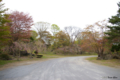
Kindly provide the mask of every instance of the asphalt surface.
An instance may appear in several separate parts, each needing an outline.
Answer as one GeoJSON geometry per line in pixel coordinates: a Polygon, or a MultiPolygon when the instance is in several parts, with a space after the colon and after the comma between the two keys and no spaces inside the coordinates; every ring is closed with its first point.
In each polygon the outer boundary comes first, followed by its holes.
{"type": "Polygon", "coordinates": [[[90,56],[82,56],[80,57],[71,57],[55,59],[43,62],[35,63],[34,64],[21,66],[7,69],[5,70],[0,71],[0,80],[120,80],[120,69],[117,69],[109,67],[98,65],[90,62],[84,59],[90,56]]]}

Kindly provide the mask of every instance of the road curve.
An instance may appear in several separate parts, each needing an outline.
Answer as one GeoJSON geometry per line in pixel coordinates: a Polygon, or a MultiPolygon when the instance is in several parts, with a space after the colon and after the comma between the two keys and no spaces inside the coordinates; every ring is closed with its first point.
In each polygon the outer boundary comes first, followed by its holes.
{"type": "Polygon", "coordinates": [[[12,68],[0,71],[0,80],[120,80],[120,69],[116,69],[114,68],[103,66],[92,63],[84,59],[91,56],[81,56],[79,57],[71,57],[55,59],[43,62],[35,63],[30,65],[26,65],[12,68]]]}

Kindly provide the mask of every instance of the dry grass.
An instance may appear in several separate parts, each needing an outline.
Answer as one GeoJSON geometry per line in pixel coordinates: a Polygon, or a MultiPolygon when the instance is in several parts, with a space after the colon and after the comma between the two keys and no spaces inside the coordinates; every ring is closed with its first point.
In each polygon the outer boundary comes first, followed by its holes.
{"type": "MultiPolygon", "coordinates": [[[[35,58],[31,59],[26,57],[27,58],[23,57],[25,58],[21,58],[23,59],[19,61],[15,60],[8,61],[4,62],[6,61],[3,62],[6,64],[0,65],[0,70],[5,70],[3,69],[11,68],[24,65],[29,65],[35,63],[49,60],[53,59],[55,58],[35,58]]],[[[2,62],[1,60],[0,62],[2,62]]]]}
{"type": "Polygon", "coordinates": [[[97,57],[91,57],[86,59],[88,60],[95,63],[102,65],[108,66],[111,67],[120,68],[120,59],[116,59],[106,60],[97,60],[97,57]]]}
{"type": "Polygon", "coordinates": [[[14,60],[0,60],[0,70],[4,70],[5,69],[19,66],[32,64],[35,63],[49,60],[57,58],[61,58],[66,57],[68,56],[61,55],[51,54],[53,53],[49,54],[51,53],[47,54],[40,54],[44,56],[41,58],[36,58],[35,56],[32,58],[26,57],[22,57],[21,56],[20,61],[16,61],[18,60],[15,58],[12,59],[14,60]]]}
{"type": "Polygon", "coordinates": [[[17,61],[15,57],[13,60],[0,60],[0,70],[1,70],[14,67],[18,66],[27,65],[35,63],[44,61],[57,58],[69,57],[78,56],[89,56],[87,55],[59,55],[51,53],[47,53],[49,54],[40,54],[44,56],[42,58],[38,58],[34,57],[31,59],[28,57],[22,57],[21,56],[20,61],[17,61]]]}

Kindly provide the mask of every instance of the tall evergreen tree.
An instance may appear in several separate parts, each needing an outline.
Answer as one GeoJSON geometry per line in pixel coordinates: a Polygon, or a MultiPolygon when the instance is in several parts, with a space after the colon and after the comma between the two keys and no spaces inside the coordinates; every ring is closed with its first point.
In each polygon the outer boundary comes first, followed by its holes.
{"type": "MultiPolygon", "coordinates": [[[[118,49],[113,47],[115,46],[116,48],[120,43],[120,1],[118,4],[118,8],[119,8],[117,12],[117,15],[113,16],[110,18],[109,19],[110,24],[111,22],[111,26],[106,26],[110,29],[109,30],[108,32],[105,33],[109,36],[106,37],[110,42],[111,43],[113,44],[111,51],[114,52],[115,49],[116,49],[118,49]],[[114,50],[113,51],[113,49],[114,49],[114,50]]],[[[115,50],[117,51],[119,50],[115,50]]]]}
{"type": "Polygon", "coordinates": [[[0,50],[2,46],[3,47],[6,43],[7,45],[9,38],[10,40],[9,36],[10,38],[10,28],[11,27],[7,26],[8,21],[9,22],[11,21],[8,19],[9,15],[4,13],[9,9],[4,9],[4,4],[2,2],[1,4],[2,0],[0,0],[0,48],[0,50]]]}
{"type": "Polygon", "coordinates": [[[113,43],[119,43],[120,41],[120,1],[118,4],[119,9],[117,15],[113,16],[110,18],[109,17],[109,21],[112,25],[111,26],[107,26],[109,29],[109,31],[105,33],[109,36],[107,38],[113,43]]]}

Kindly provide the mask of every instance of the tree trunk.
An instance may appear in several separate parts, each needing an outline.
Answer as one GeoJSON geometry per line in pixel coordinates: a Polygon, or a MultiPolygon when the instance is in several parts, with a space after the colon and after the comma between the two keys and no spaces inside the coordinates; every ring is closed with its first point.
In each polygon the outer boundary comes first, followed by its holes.
{"type": "Polygon", "coordinates": [[[20,51],[18,51],[18,57],[17,59],[19,62],[20,58],[20,51]]]}
{"type": "Polygon", "coordinates": [[[101,60],[105,57],[103,55],[104,49],[100,49],[102,50],[98,51],[98,59],[101,60]]]}

